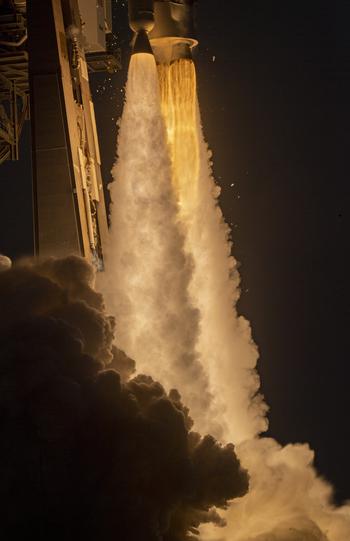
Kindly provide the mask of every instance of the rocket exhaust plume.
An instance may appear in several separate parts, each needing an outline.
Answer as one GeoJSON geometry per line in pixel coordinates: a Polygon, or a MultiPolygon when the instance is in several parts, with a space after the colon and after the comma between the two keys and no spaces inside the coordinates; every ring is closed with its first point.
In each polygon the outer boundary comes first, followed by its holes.
{"type": "MultiPolygon", "coordinates": [[[[239,276],[236,262],[231,255],[230,231],[223,218],[217,199],[220,192],[212,176],[211,167],[211,156],[203,137],[198,106],[195,115],[188,113],[183,119],[182,110],[194,111],[193,98],[195,94],[195,69],[188,66],[188,60],[182,59],[174,63],[159,66],[162,102],[173,169],[173,184],[179,201],[181,222],[186,233],[185,250],[193,257],[194,265],[189,290],[192,303],[199,310],[201,323],[197,343],[200,360],[208,376],[210,391],[215,398],[224,438],[236,442],[241,461],[251,474],[250,490],[246,496],[234,503],[227,513],[228,527],[219,535],[221,541],[344,541],[350,538],[350,506],[335,508],[332,503],[332,488],[318,476],[313,466],[313,453],[307,445],[289,445],[283,448],[271,439],[258,437],[267,428],[266,405],[259,393],[259,379],[256,369],[258,351],[252,340],[249,323],[237,313],[236,306],[239,296],[239,276]],[[181,140],[186,140],[186,148],[182,148],[181,140]],[[188,94],[189,80],[192,91],[188,94]],[[190,138],[181,136],[185,132],[190,138]],[[182,174],[187,165],[187,172],[182,174]]],[[[202,526],[202,539],[218,541],[218,534],[212,526],[202,526]]],[[[202,419],[196,419],[199,427],[202,419]]]]}
{"type": "Polygon", "coordinates": [[[173,62],[169,65],[161,63],[158,68],[161,92],[162,111],[166,122],[168,141],[172,163],[174,188],[181,212],[188,216],[194,207],[198,197],[198,185],[200,165],[199,146],[197,124],[197,108],[196,77],[194,63],[189,59],[173,62]]]}
{"type": "Polygon", "coordinates": [[[146,54],[136,54],[131,57],[124,110],[120,125],[118,157],[113,173],[115,181],[110,187],[112,199],[110,245],[106,253],[106,288],[109,308],[116,316],[118,332],[118,346],[136,361],[138,371],[160,379],[168,390],[181,387],[182,396],[189,406],[193,417],[200,420],[203,430],[217,435],[219,431],[215,413],[215,405],[208,388],[207,376],[199,360],[196,345],[199,332],[199,312],[191,303],[188,290],[193,270],[192,258],[185,253],[183,225],[179,223],[178,207],[172,184],[172,172],[160,102],[159,86],[156,64],[153,56],[146,54]]]}
{"type": "Polygon", "coordinates": [[[249,323],[237,314],[236,305],[239,295],[239,277],[236,262],[231,255],[230,233],[218,204],[219,189],[212,178],[211,156],[203,137],[196,94],[195,70],[192,62],[186,58],[159,66],[160,94],[153,55],[132,56],[127,87],[127,97],[120,128],[117,163],[113,172],[116,181],[111,185],[112,207],[110,245],[107,260],[108,295],[109,305],[117,316],[118,346],[137,362],[137,371],[146,371],[160,379],[167,389],[180,388],[198,429],[202,431],[210,430],[225,441],[234,441],[242,464],[250,471],[251,480],[248,494],[232,504],[226,513],[227,527],[219,534],[213,525],[200,526],[201,539],[212,541],[345,541],[350,538],[350,506],[334,508],[331,487],[318,477],[313,465],[313,454],[307,445],[290,445],[284,448],[272,439],[258,437],[267,428],[266,405],[259,393],[259,379],[256,369],[258,351],[252,340],[249,323]]]}
{"type": "Polygon", "coordinates": [[[219,533],[212,524],[200,526],[201,539],[209,541],[347,541],[350,537],[350,505],[337,508],[332,504],[332,488],[319,477],[313,466],[313,453],[307,445],[289,445],[283,448],[273,439],[259,437],[267,428],[267,406],[259,392],[260,382],[256,367],[259,353],[252,339],[249,323],[237,313],[236,305],[240,294],[240,279],[236,262],[231,253],[231,235],[218,204],[219,188],[212,177],[211,156],[203,136],[197,97],[195,67],[188,54],[177,46],[188,43],[187,29],[182,36],[173,13],[183,2],[156,2],[156,18],[160,23],[150,35],[158,66],[160,94],[153,55],[132,55],[127,86],[127,98],[120,126],[117,163],[113,171],[110,247],[106,256],[107,270],[104,284],[110,307],[117,316],[118,346],[136,361],[138,371],[147,372],[161,380],[167,390],[176,387],[180,389],[199,430],[209,431],[224,441],[234,441],[241,463],[250,472],[250,489],[248,494],[233,503],[226,513],[227,527],[219,533]]]}
{"type": "Polygon", "coordinates": [[[181,221],[186,232],[186,252],[192,255],[195,262],[189,286],[190,298],[199,311],[201,320],[200,332],[197,338],[197,349],[210,380],[211,389],[217,403],[221,400],[220,422],[227,432],[225,436],[239,442],[252,437],[266,428],[265,411],[261,398],[255,395],[260,385],[255,367],[258,356],[256,347],[251,340],[249,325],[243,318],[238,318],[234,309],[239,293],[239,277],[234,259],[230,255],[231,246],[228,240],[229,232],[217,203],[218,188],[211,178],[208,150],[202,137],[197,96],[195,67],[192,60],[181,59],[170,64],[160,64],[159,70],[163,113],[166,121],[167,133],[173,173],[173,186],[179,202],[181,221]],[[225,370],[227,378],[222,377],[225,370]],[[234,422],[230,422],[234,413],[234,422]]]}

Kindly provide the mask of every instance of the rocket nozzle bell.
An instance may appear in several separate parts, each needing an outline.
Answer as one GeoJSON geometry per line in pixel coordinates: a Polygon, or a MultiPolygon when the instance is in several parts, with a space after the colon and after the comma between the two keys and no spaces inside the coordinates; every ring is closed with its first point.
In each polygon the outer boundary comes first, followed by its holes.
{"type": "Polygon", "coordinates": [[[135,37],[132,54],[144,53],[153,55],[153,51],[146,31],[142,28],[135,36],[135,37]]]}

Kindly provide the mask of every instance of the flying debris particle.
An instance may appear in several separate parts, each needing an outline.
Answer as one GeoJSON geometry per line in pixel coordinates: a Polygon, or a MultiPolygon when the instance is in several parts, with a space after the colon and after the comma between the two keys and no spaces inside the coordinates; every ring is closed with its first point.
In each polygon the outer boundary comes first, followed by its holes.
{"type": "Polygon", "coordinates": [[[215,54],[212,58],[212,61],[215,62],[216,58],[215,54]]]}

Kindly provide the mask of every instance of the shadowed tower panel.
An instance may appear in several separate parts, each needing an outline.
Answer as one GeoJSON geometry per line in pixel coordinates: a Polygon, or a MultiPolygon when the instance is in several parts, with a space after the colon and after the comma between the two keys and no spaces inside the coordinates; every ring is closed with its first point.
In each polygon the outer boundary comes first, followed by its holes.
{"type": "Polygon", "coordinates": [[[107,223],[94,110],[90,92],[88,70],[84,48],[85,40],[82,33],[82,17],[77,0],[52,0],[45,2],[33,0],[28,3],[29,53],[33,147],[33,178],[35,234],[36,252],[40,255],[62,256],[74,253],[82,255],[102,269],[103,263],[103,245],[107,235],[107,223]]]}

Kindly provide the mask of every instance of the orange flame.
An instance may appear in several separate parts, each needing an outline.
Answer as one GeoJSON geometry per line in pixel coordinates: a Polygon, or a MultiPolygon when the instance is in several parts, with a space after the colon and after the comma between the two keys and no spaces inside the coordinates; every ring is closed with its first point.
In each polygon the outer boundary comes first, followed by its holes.
{"type": "Polygon", "coordinates": [[[173,182],[181,211],[186,214],[192,209],[197,197],[199,170],[200,166],[198,133],[197,124],[198,112],[195,64],[190,59],[181,59],[169,64],[162,64],[158,66],[161,93],[162,111],[165,119],[173,171],[173,182]]]}

